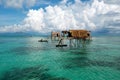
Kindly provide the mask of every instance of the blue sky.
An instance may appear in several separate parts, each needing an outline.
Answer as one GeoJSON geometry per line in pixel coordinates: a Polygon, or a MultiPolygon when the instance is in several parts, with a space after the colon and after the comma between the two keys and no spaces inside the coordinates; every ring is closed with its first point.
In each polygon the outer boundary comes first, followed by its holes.
{"type": "Polygon", "coordinates": [[[21,22],[24,18],[26,16],[25,13],[22,12],[22,10],[18,10],[9,8],[0,8],[1,12],[0,10],[0,18],[1,16],[0,21],[0,26],[9,25],[10,25],[21,22]]]}
{"type": "Polygon", "coordinates": [[[9,25],[16,24],[17,23],[18,24],[25,18],[27,13],[29,9],[38,9],[42,7],[43,8],[49,5],[54,5],[58,3],[58,1],[54,0],[42,0],[39,2],[38,0],[34,6],[27,7],[27,6],[23,4],[22,8],[18,8],[14,6],[10,6],[10,7],[4,4],[6,3],[2,2],[4,3],[1,3],[0,8],[0,26],[9,25]],[[44,3],[39,3],[42,2],[44,3]]]}
{"type": "MultiPolygon", "coordinates": [[[[5,4],[5,0],[1,0],[0,9],[0,26],[10,25],[15,24],[20,24],[22,20],[26,17],[26,15],[29,10],[30,9],[34,9],[45,8],[47,6],[52,5],[53,6],[60,3],[62,0],[36,0],[35,4],[32,6],[28,7],[24,2],[26,0],[23,0],[23,3],[21,5],[23,6],[19,8],[20,7],[12,6],[8,6],[5,4]]],[[[91,0],[82,0],[80,1],[85,2],[89,1],[91,0]]],[[[70,0],[67,2],[74,2],[74,0],[70,0]]],[[[14,1],[16,0],[12,0],[14,1]]]]}
{"type": "Polygon", "coordinates": [[[120,33],[120,26],[119,28],[120,22],[120,7],[118,3],[120,2],[119,0],[77,0],[28,0],[10,0],[12,1],[6,0],[0,0],[0,32],[22,32],[31,31],[43,33],[46,32],[43,30],[48,29],[48,31],[56,30],[60,30],[67,29],[65,30],[72,29],[87,29],[93,31],[106,30],[107,28],[107,32],[111,33],[116,32],[116,33],[120,33]],[[37,19],[36,17],[37,15],[37,19]]]}

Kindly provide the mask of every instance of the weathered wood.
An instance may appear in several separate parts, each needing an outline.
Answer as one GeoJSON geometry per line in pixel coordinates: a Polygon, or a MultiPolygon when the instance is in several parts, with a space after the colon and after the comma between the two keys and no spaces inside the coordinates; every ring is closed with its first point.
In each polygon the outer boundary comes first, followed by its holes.
{"type": "Polygon", "coordinates": [[[56,40],[56,37],[58,41],[60,37],[60,32],[51,32],[51,40],[56,40]]]}
{"type": "Polygon", "coordinates": [[[73,38],[78,39],[90,39],[90,31],[84,30],[70,30],[70,32],[73,38]]]}

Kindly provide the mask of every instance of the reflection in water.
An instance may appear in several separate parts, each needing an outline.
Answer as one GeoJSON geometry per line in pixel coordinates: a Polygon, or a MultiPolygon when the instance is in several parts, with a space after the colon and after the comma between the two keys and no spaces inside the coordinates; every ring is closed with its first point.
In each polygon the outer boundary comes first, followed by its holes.
{"type": "Polygon", "coordinates": [[[88,40],[84,41],[80,39],[64,39],[63,42],[63,44],[67,44],[69,48],[73,49],[74,48],[86,48],[89,44],[90,46],[91,40],[88,40]]]}

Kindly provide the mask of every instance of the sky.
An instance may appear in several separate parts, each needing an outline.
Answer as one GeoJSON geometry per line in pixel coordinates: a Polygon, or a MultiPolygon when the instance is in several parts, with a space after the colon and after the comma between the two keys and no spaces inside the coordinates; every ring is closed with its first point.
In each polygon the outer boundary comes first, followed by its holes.
{"type": "Polygon", "coordinates": [[[5,33],[12,32],[10,33],[23,32],[31,32],[44,33],[48,33],[52,31],[68,30],[73,29],[84,29],[89,30],[95,32],[99,32],[112,33],[119,34],[120,32],[120,4],[119,6],[120,0],[0,0],[0,33],[5,33]]]}

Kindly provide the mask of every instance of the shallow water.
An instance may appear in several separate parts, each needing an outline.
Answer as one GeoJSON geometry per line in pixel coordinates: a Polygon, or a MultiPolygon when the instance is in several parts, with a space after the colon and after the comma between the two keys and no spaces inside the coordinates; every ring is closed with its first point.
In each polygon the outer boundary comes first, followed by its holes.
{"type": "MultiPolygon", "coordinates": [[[[120,37],[116,37],[100,36],[98,37],[93,37],[92,41],[83,46],[81,44],[76,46],[76,45],[69,46],[64,48],[56,48],[55,46],[57,43],[57,41],[52,41],[49,39],[48,43],[44,42],[43,44],[37,41],[42,38],[40,37],[0,37],[0,80],[119,80],[120,78],[120,37]]],[[[42,37],[45,38],[46,40],[46,37],[42,37]]],[[[68,41],[64,41],[67,42],[68,44],[68,41]]]]}

